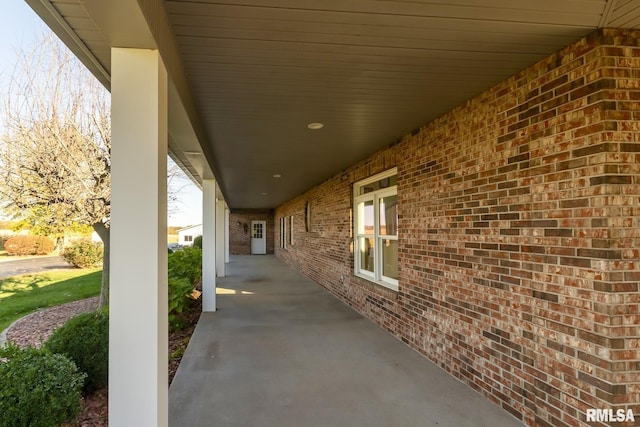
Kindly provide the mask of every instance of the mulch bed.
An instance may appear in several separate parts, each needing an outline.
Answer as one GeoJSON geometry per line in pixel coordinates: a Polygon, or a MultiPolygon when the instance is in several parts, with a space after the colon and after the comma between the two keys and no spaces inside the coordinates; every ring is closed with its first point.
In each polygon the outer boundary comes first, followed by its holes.
{"type": "Polygon", "coordinates": [[[33,346],[38,347],[50,337],[54,330],[65,324],[69,318],[76,315],[93,311],[97,309],[99,304],[99,297],[94,297],[57,306],[39,310],[20,319],[10,326],[7,333],[7,340],[21,347],[33,346]]]}
{"type": "Polygon", "coordinates": [[[169,357],[169,369],[168,367],[169,384],[171,384],[179,365],[187,346],[202,312],[202,298],[191,302],[191,304],[180,316],[185,322],[187,326],[185,328],[178,331],[169,331],[169,347],[168,351],[169,357]]]}

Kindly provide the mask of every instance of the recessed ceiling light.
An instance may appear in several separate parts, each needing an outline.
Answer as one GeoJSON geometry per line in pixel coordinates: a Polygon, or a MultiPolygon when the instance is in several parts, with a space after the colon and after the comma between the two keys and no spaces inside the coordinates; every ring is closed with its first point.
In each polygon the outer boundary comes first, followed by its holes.
{"type": "Polygon", "coordinates": [[[260,194],[264,195],[267,195],[269,193],[264,192],[260,194]]]}
{"type": "Polygon", "coordinates": [[[273,178],[280,178],[281,176],[281,174],[273,174],[273,176],[272,174],[273,178]]]}
{"type": "Polygon", "coordinates": [[[324,127],[324,124],[319,122],[308,123],[307,127],[312,130],[316,130],[320,129],[324,127]]]}

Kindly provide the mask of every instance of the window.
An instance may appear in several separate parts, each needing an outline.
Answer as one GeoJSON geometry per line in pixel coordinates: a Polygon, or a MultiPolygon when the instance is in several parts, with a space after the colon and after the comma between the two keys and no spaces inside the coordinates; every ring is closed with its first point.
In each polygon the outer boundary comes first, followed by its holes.
{"type": "Polygon", "coordinates": [[[370,280],[394,290],[398,290],[398,223],[397,200],[397,169],[390,170],[354,184],[354,241],[355,275],[370,280]]]}
{"type": "Polygon", "coordinates": [[[191,235],[185,235],[184,237],[184,241],[187,242],[189,242],[193,241],[193,236],[191,235]]]}
{"type": "Polygon", "coordinates": [[[287,249],[287,224],[286,217],[282,217],[281,219],[280,217],[280,244],[281,248],[286,249],[287,249]]]}
{"type": "Polygon", "coordinates": [[[263,223],[259,222],[252,222],[253,228],[253,236],[251,236],[255,239],[262,239],[263,237],[263,223]]]}
{"type": "Polygon", "coordinates": [[[290,245],[294,245],[294,216],[290,216],[289,238],[289,243],[290,245]]]}
{"type": "Polygon", "coordinates": [[[307,201],[305,205],[305,231],[310,233],[311,229],[311,206],[310,201],[307,201]]]}

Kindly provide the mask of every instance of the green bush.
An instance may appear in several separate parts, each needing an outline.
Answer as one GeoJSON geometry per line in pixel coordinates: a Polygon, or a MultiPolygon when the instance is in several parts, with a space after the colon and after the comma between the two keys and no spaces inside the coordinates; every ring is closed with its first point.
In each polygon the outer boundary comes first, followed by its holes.
{"type": "Polygon", "coordinates": [[[185,278],[193,285],[197,283],[201,278],[202,274],[202,251],[198,248],[190,247],[192,248],[186,248],[168,255],[168,274],[170,278],[185,278]]]}
{"type": "Polygon", "coordinates": [[[67,262],[78,268],[87,268],[96,266],[102,262],[103,254],[103,245],[99,243],[84,239],[76,242],[65,249],[62,256],[67,262]]]}
{"type": "Polygon", "coordinates": [[[51,353],[45,350],[30,348],[22,350],[15,346],[0,348],[0,425],[4,427],[55,427],[75,419],[81,410],[81,390],[85,374],[79,372],[74,363],[63,355],[51,353]]]}
{"type": "Polygon", "coordinates": [[[193,285],[185,278],[181,278],[169,277],[168,282],[168,291],[169,289],[168,302],[169,303],[168,312],[169,325],[174,330],[180,330],[185,326],[184,322],[179,316],[190,303],[190,297],[193,291],[193,285]]]}
{"type": "Polygon", "coordinates": [[[199,235],[195,237],[193,241],[193,247],[196,248],[202,249],[202,235],[199,235]]]}
{"type": "Polygon", "coordinates": [[[108,382],[108,314],[104,309],[96,312],[81,314],[72,318],[54,332],[45,344],[46,348],[52,352],[64,355],[75,362],[79,369],[87,375],[83,390],[86,395],[93,391],[106,386],[108,382]]]}
{"type": "Polygon", "coordinates": [[[38,236],[20,235],[9,238],[4,244],[4,248],[9,255],[46,255],[52,253],[55,248],[54,241],[45,236],[38,236]]]}
{"type": "Polygon", "coordinates": [[[180,329],[184,326],[184,322],[179,316],[190,303],[193,290],[196,283],[201,280],[202,274],[202,252],[199,248],[191,247],[172,253],[168,255],[168,295],[169,305],[168,309],[169,317],[169,323],[172,329],[180,329]]]}

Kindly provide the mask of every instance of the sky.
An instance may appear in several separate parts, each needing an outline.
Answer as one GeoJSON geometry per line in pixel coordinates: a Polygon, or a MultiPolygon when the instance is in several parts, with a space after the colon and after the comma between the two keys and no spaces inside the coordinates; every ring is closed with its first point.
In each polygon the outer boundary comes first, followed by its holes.
{"type": "MultiPolygon", "coordinates": [[[[44,31],[49,31],[47,27],[23,0],[4,0],[2,13],[0,13],[0,81],[5,82],[7,75],[11,75],[17,56],[17,52],[22,48],[27,48],[34,43],[36,36],[44,31]]],[[[177,182],[177,187],[182,189],[177,193],[178,199],[175,206],[174,212],[169,215],[168,222],[169,226],[183,226],[201,224],[202,220],[202,198],[201,191],[185,177],[183,182],[177,182]]],[[[0,103],[6,96],[4,84],[0,84],[0,103]]],[[[0,117],[0,131],[2,131],[2,121],[0,117]]]]}

